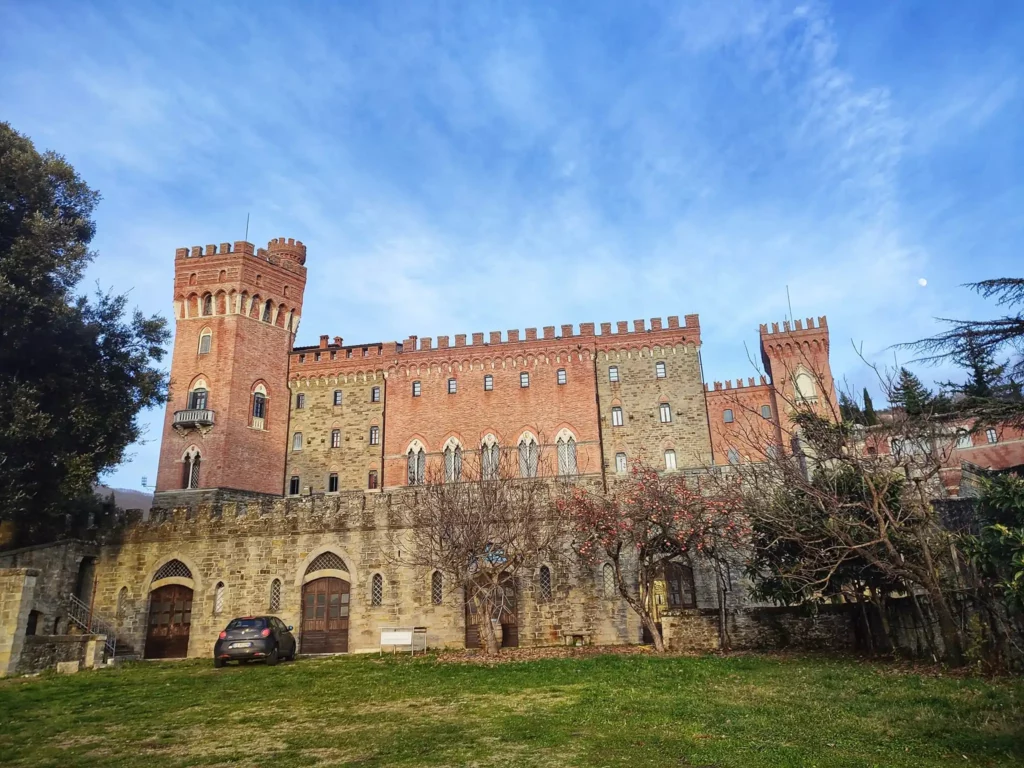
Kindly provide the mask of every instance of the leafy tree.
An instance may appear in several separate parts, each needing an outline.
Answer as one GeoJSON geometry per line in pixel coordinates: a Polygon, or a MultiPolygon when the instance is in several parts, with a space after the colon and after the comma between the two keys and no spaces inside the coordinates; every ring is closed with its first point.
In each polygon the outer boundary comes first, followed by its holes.
{"type": "Polygon", "coordinates": [[[128,446],[140,437],[138,411],[165,400],[166,379],[153,363],[161,361],[169,335],[163,318],[143,316],[138,310],[126,316],[127,297],[98,292],[91,301],[74,293],[86,265],[95,255],[88,247],[96,229],[91,217],[99,198],[59,154],[38,152],[29,139],[0,122],[0,325],[4,330],[0,348],[0,521],[13,528],[16,545],[67,534],[77,522],[75,511],[90,507],[79,500],[90,495],[99,474],[122,461],[128,446]]]}
{"type": "Polygon", "coordinates": [[[740,550],[749,530],[742,518],[723,498],[713,498],[687,486],[685,478],[679,474],[663,474],[642,462],[633,462],[629,474],[612,496],[591,493],[576,485],[557,501],[559,508],[568,513],[576,534],[575,550],[586,560],[612,563],[617,591],[639,617],[659,653],[665,650],[662,633],[654,618],[653,589],[655,580],[663,577],[667,564],[691,557],[702,557],[714,567],[719,585],[720,632],[726,648],[724,612],[724,566],[740,550]]]}
{"type": "Polygon", "coordinates": [[[863,400],[864,404],[863,411],[865,424],[868,426],[876,426],[879,422],[877,415],[873,406],[872,400],[867,388],[865,387],[863,391],[863,400]]]}
{"type": "Polygon", "coordinates": [[[891,404],[901,409],[908,417],[919,417],[929,411],[934,402],[934,396],[914,373],[903,367],[899,371],[891,392],[891,404]]]}

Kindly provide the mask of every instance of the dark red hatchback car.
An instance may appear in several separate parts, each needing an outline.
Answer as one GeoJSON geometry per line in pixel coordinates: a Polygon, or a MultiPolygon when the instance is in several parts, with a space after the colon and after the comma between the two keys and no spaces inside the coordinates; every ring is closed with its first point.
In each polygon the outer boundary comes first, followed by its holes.
{"type": "Polygon", "coordinates": [[[264,660],[269,665],[275,665],[281,659],[295,659],[297,644],[291,632],[293,628],[284,624],[281,620],[273,616],[259,616],[234,618],[220,634],[214,649],[214,667],[221,667],[228,661],[246,662],[252,660],[264,660]]]}

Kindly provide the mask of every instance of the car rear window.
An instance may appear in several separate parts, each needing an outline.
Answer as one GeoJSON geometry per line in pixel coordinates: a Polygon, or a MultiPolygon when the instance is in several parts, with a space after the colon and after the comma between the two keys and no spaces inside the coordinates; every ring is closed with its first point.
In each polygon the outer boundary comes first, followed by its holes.
{"type": "Polygon", "coordinates": [[[239,618],[231,621],[227,627],[228,630],[239,629],[262,629],[266,627],[267,623],[266,619],[262,618],[239,618]]]}

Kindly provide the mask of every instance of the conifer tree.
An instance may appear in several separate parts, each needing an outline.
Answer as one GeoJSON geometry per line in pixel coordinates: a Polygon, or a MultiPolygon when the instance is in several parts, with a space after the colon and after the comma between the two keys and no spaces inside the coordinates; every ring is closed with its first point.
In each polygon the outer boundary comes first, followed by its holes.
{"type": "Polygon", "coordinates": [[[934,396],[914,373],[905,368],[901,367],[895,384],[890,395],[891,405],[902,409],[907,416],[915,417],[924,414],[934,400],[934,396]]]}
{"type": "Polygon", "coordinates": [[[839,398],[840,410],[841,416],[844,422],[855,424],[865,424],[864,415],[860,407],[852,397],[845,392],[841,392],[839,398]]]}
{"type": "Polygon", "coordinates": [[[879,422],[871,397],[867,388],[865,387],[863,391],[863,400],[864,404],[863,409],[864,421],[867,426],[876,426],[879,422]]]}

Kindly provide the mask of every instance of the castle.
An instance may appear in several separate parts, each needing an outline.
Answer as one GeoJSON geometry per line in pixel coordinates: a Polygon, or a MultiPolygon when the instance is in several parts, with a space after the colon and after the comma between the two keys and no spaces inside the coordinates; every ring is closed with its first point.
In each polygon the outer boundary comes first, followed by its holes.
{"type": "MultiPolygon", "coordinates": [[[[244,241],[176,250],[173,296],[176,331],[153,514],[98,544],[71,544],[3,555],[1,565],[19,570],[15,615],[35,632],[67,630],[69,593],[108,620],[106,631],[148,658],[209,655],[222,625],[234,615],[272,612],[295,627],[302,653],[376,650],[382,626],[425,626],[430,647],[476,642],[463,595],[435,574],[397,565],[387,554],[392,501],[430,479],[474,481],[461,456],[501,448],[515,453],[523,476],[574,476],[605,491],[635,458],[671,473],[760,460],[753,443],[765,450],[789,450],[788,402],[824,409],[834,400],[826,318],[759,327],[765,376],[705,385],[701,361],[701,332],[698,315],[660,319],[516,330],[351,345],[325,335],[312,347],[294,347],[306,280],[306,247],[299,241],[277,237],[264,250],[244,241]]],[[[514,585],[514,606],[501,621],[504,645],[542,645],[581,639],[596,643],[636,643],[641,637],[638,618],[608,584],[606,569],[580,562],[558,567],[538,563],[536,573],[514,585]]],[[[680,569],[676,584],[661,584],[665,608],[715,611],[716,593],[698,569],[680,569]]]]}

